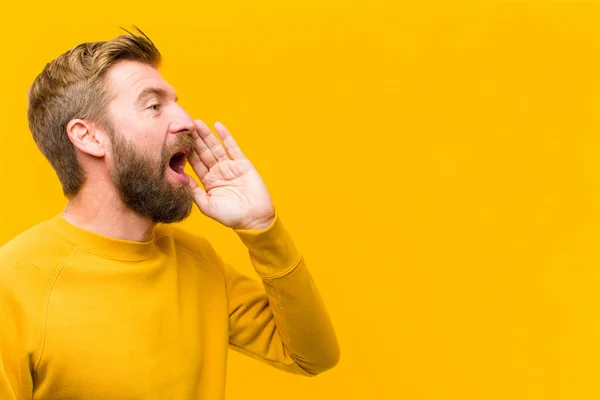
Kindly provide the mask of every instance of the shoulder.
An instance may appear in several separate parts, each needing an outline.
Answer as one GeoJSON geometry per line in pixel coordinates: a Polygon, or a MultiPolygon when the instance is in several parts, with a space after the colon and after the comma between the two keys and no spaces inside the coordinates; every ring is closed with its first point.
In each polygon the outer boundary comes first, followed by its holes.
{"type": "Polygon", "coordinates": [[[54,235],[46,228],[45,223],[41,223],[28,229],[15,237],[0,247],[0,291],[8,286],[15,288],[26,286],[31,290],[31,286],[44,285],[50,280],[57,266],[67,257],[74,247],[54,235]]]}
{"type": "Polygon", "coordinates": [[[0,247],[0,308],[6,316],[4,320],[5,326],[0,328],[0,335],[10,332],[11,326],[21,332],[20,342],[34,349],[35,344],[39,343],[42,327],[44,304],[47,293],[61,264],[74,247],[63,241],[46,229],[46,223],[41,223],[21,233],[0,247]],[[6,326],[8,330],[1,331],[6,326]]]}

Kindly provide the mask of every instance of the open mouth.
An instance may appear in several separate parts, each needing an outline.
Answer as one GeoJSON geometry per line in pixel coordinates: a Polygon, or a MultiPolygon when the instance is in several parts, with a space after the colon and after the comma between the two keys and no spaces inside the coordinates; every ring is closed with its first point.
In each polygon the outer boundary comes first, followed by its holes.
{"type": "Polygon", "coordinates": [[[182,150],[174,154],[169,161],[169,165],[172,170],[181,175],[184,175],[184,168],[190,148],[187,147],[182,150]]]}

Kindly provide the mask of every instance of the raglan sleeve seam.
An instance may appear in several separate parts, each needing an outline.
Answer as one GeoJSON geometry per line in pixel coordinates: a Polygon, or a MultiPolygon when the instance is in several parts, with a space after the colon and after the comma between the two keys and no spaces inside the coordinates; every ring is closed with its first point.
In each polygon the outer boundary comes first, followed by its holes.
{"type": "Polygon", "coordinates": [[[62,272],[67,262],[76,254],[80,247],[76,246],[70,253],[59,265],[52,277],[49,283],[44,296],[44,301],[42,311],[41,336],[40,343],[40,351],[34,366],[33,374],[32,378],[35,379],[44,354],[45,348],[46,335],[48,319],[49,304],[54,286],[62,272]]]}

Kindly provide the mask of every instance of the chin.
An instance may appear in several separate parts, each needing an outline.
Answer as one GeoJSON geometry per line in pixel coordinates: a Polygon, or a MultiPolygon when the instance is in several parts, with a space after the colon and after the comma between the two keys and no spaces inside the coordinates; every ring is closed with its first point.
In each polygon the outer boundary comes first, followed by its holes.
{"type": "Polygon", "coordinates": [[[164,223],[166,224],[180,222],[184,220],[190,216],[193,205],[193,201],[191,199],[183,204],[183,202],[179,202],[179,204],[164,204],[158,209],[152,211],[154,211],[150,216],[153,222],[158,223],[164,223]]]}

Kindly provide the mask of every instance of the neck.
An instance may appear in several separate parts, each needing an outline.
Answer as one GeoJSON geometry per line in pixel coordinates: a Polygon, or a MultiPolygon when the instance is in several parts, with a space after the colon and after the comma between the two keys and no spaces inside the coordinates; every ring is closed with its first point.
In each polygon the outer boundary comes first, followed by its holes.
{"type": "Polygon", "coordinates": [[[155,225],[149,218],[139,216],[123,204],[115,189],[111,187],[109,191],[105,186],[101,188],[82,188],[78,194],[70,199],[63,212],[63,218],[73,225],[98,234],[118,239],[142,242],[150,240],[152,236],[155,225]]]}

